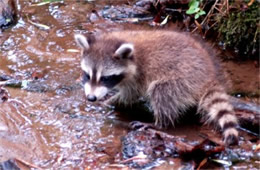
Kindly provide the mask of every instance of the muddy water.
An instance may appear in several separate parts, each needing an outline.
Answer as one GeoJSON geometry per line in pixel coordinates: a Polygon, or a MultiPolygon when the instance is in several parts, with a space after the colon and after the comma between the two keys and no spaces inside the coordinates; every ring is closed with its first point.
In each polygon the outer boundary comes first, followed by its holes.
{"type": "Polygon", "coordinates": [[[48,5],[31,7],[31,3],[25,1],[20,1],[19,6],[22,16],[15,27],[0,33],[1,42],[0,59],[0,75],[9,75],[20,80],[29,80],[35,78],[32,76],[35,72],[41,75],[40,83],[47,86],[44,92],[38,92],[17,88],[5,88],[10,95],[9,100],[1,105],[0,110],[1,115],[0,128],[1,143],[0,150],[0,158],[1,162],[10,158],[16,158],[37,165],[38,167],[47,168],[60,169],[78,167],[87,168],[102,167],[114,161],[110,160],[119,152],[120,136],[124,135],[126,130],[107,120],[114,119],[114,115],[104,116],[108,111],[97,105],[91,105],[87,103],[84,97],[83,92],[77,81],[80,76],[79,61],[79,53],[68,52],[68,49],[77,49],[73,40],[73,33],[84,33],[88,31],[101,30],[114,24],[106,21],[101,25],[87,22],[87,15],[90,14],[92,9],[97,7],[91,4],[83,3],[60,3],[48,5]],[[49,26],[47,30],[29,23],[29,20],[49,26]]]}
{"type": "MultiPolygon", "coordinates": [[[[130,120],[122,119],[112,111],[102,106],[102,104],[93,104],[86,101],[78,81],[80,76],[79,55],[74,49],[78,49],[75,45],[73,38],[73,33],[81,33],[116,30],[130,27],[135,29],[140,26],[130,24],[118,23],[106,20],[92,11],[102,9],[105,5],[103,1],[92,3],[77,2],[54,3],[41,6],[32,6],[33,3],[37,3],[39,1],[18,1],[18,8],[20,12],[20,18],[16,26],[12,28],[0,33],[0,75],[8,75],[18,80],[23,80],[27,81],[35,79],[35,74],[40,75],[38,77],[36,89],[28,88],[20,88],[6,87],[9,97],[7,101],[0,104],[0,162],[12,158],[18,159],[44,169],[71,169],[73,168],[84,169],[107,168],[111,164],[119,162],[120,152],[120,138],[127,133],[127,125],[130,120]],[[39,23],[47,26],[43,26],[32,23],[39,23]]],[[[195,125],[190,128],[185,126],[175,130],[177,135],[187,135],[191,139],[198,138],[196,131],[201,128],[195,125]]],[[[107,1],[106,6],[112,3],[107,1]]]]}

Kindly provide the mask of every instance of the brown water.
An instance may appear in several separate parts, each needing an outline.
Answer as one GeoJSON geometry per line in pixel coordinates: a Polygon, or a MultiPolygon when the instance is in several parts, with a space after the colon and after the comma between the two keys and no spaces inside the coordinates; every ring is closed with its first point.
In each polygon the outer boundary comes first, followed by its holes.
{"type": "MultiPolygon", "coordinates": [[[[121,119],[113,112],[99,104],[94,105],[86,101],[82,89],[78,84],[78,80],[80,76],[79,53],[70,49],[78,49],[75,44],[73,38],[73,33],[80,33],[104,31],[118,30],[126,28],[141,28],[141,26],[132,24],[113,22],[105,19],[92,12],[101,9],[105,6],[104,1],[97,3],[76,2],[54,3],[41,6],[31,6],[38,1],[19,1],[18,6],[20,13],[20,18],[17,25],[12,28],[0,33],[0,75],[8,75],[20,80],[30,80],[35,78],[35,74],[40,75],[38,81],[45,87],[44,90],[39,90],[39,84],[35,91],[32,89],[7,87],[6,89],[10,96],[6,102],[0,103],[0,162],[12,158],[14,158],[25,161],[44,169],[88,169],[107,168],[110,164],[117,163],[120,158],[120,138],[127,133],[127,125],[130,120],[121,119]],[[31,21],[49,26],[49,29],[45,29],[36,25],[30,24],[31,21]]],[[[186,126],[175,129],[176,135],[187,135],[191,139],[198,138],[197,132],[201,127],[192,124],[192,127],[186,126]]],[[[107,2],[106,5],[110,5],[114,1],[107,2]]]]}

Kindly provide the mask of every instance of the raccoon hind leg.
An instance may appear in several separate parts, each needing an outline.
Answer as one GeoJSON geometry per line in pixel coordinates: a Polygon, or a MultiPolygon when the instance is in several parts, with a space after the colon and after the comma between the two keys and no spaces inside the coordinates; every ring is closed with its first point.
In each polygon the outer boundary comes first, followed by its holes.
{"type": "Polygon", "coordinates": [[[189,107],[195,104],[195,99],[191,96],[191,92],[189,87],[187,85],[184,80],[180,79],[176,79],[178,80],[164,80],[154,81],[154,82],[150,84],[148,91],[148,98],[149,96],[151,106],[154,112],[155,124],[157,126],[161,128],[166,127],[171,124],[172,125],[173,125],[182,113],[184,111],[189,107]]]}
{"type": "Polygon", "coordinates": [[[213,123],[221,128],[223,135],[225,144],[227,145],[231,145],[239,143],[238,142],[238,132],[236,128],[238,126],[238,122],[236,116],[234,115],[234,111],[233,107],[229,102],[229,97],[224,90],[224,89],[218,86],[213,87],[215,88],[210,88],[210,89],[206,91],[202,97],[199,104],[199,111],[202,115],[204,120],[206,120],[206,123],[213,123]]]}

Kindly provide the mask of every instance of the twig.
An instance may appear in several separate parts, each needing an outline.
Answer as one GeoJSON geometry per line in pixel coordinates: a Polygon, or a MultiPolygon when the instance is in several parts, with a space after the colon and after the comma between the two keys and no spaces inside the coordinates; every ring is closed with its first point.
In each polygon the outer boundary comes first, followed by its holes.
{"type": "Polygon", "coordinates": [[[218,22],[219,21],[215,21],[207,30],[204,34],[204,38],[205,37],[208,31],[215,26],[218,22]]]}
{"type": "Polygon", "coordinates": [[[253,132],[240,126],[239,125],[238,129],[252,135],[258,137],[260,135],[258,134],[253,132]]]}
{"type": "Polygon", "coordinates": [[[43,170],[43,169],[33,164],[19,158],[15,158],[15,160],[23,164],[28,166],[39,170],[43,170]]]}
{"type": "Polygon", "coordinates": [[[123,164],[121,163],[126,163],[131,161],[136,160],[146,159],[147,158],[147,154],[146,156],[143,152],[140,152],[139,154],[128,159],[124,160],[119,163],[123,164]]]}
{"type": "Polygon", "coordinates": [[[208,158],[204,158],[200,163],[198,167],[197,166],[197,170],[200,170],[202,166],[204,166],[207,162],[208,158]]]}
{"type": "Polygon", "coordinates": [[[257,36],[259,27],[259,24],[255,32],[253,41],[255,44],[257,36]]]}
{"type": "MultiPolygon", "coordinates": [[[[210,10],[207,15],[204,19],[200,24],[201,25],[203,25],[205,22],[209,17],[215,8],[215,7],[217,4],[219,0],[216,0],[214,4],[210,10]]],[[[191,32],[193,33],[199,28],[197,27],[191,32]]]]}
{"type": "Polygon", "coordinates": [[[223,15],[224,15],[224,14],[222,10],[217,8],[216,6],[215,9],[223,15]]]}
{"type": "Polygon", "coordinates": [[[227,4],[227,6],[226,13],[229,14],[229,0],[226,0],[227,4]]]}

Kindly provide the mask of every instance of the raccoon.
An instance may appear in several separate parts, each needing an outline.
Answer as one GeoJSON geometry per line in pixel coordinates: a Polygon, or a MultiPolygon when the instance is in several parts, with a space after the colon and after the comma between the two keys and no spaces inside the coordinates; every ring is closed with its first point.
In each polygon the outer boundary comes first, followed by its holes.
{"type": "Polygon", "coordinates": [[[158,127],[167,126],[174,123],[190,106],[197,106],[198,112],[206,123],[212,123],[222,130],[224,141],[226,145],[237,144],[238,140],[238,132],[236,128],[238,121],[234,113],[233,107],[229,102],[229,97],[225,91],[225,86],[221,85],[225,82],[220,78],[220,73],[208,51],[200,42],[185,33],[177,32],[156,30],[158,31],[120,31],[100,34],[100,35],[86,37],[80,34],[74,36],[76,42],[81,49],[81,67],[83,71],[83,81],[85,93],[88,100],[92,102],[97,101],[102,101],[108,104],[120,104],[128,106],[136,102],[141,98],[149,102],[154,113],[155,123],[158,127]]]}

